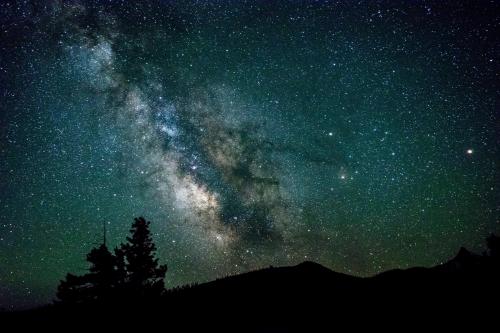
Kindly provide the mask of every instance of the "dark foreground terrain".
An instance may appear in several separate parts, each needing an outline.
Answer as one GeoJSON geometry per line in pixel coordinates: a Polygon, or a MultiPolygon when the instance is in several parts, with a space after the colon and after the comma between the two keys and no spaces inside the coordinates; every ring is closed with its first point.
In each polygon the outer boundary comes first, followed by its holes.
{"type": "Polygon", "coordinates": [[[329,332],[341,327],[384,327],[401,325],[405,328],[450,328],[468,325],[477,328],[492,324],[497,326],[500,315],[499,302],[500,276],[497,258],[475,255],[462,248],[455,258],[444,264],[431,268],[418,268],[388,271],[370,278],[361,278],[337,273],[313,262],[307,262],[291,267],[268,268],[222,279],[199,285],[170,291],[161,299],[131,302],[122,300],[113,304],[100,304],[72,307],[54,305],[28,311],[3,314],[1,318],[4,327],[20,327],[28,326],[66,331],[83,328],[96,330],[107,327],[115,331],[119,329],[147,331],[184,332],[192,331],[215,332],[329,332]]]}

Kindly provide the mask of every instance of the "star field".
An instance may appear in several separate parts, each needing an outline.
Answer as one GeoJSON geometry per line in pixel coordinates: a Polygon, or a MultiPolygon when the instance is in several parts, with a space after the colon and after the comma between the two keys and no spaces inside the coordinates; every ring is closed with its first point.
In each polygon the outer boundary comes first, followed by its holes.
{"type": "Polygon", "coordinates": [[[311,259],[339,272],[365,276],[394,268],[435,265],[452,257],[461,245],[480,253],[487,234],[499,231],[499,39],[500,7],[496,1],[457,2],[451,1],[157,1],[8,1],[0,3],[0,307],[23,308],[52,301],[58,281],[68,272],[80,273],[86,269],[85,254],[102,240],[102,223],[107,223],[109,244],[115,246],[122,242],[134,217],[145,216],[152,226],[161,261],[168,264],[167,287],[203,281],[273,265],[290,265],[311,259]]]}

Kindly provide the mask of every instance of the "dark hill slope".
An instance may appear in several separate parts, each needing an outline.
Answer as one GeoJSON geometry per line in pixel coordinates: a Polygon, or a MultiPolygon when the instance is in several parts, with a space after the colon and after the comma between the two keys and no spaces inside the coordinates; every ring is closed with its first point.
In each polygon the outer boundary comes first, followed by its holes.
{"type": "Polygon", "coordinates": [[[122,327],[127,330],[133,327],[150,328],[160,321],[175,332],[198,330],[224,332],[298,332],[323,331],[324,326],[328,328],[347,326],[356,327],[368,325],[379,327],[396,320],[417,324],[429,325],[436,322],[450,325],[465,321],[484,323],[497,315],[499,294],[498,282],[500,278],[498,260],[476,255],[462,248],[457,256],[447,263],[430,268],[416,268],[388,271],[370,278],[361,278],[334,272],[311,261],[288,267],[271,267],[198,285],[169,291],[162,299],[140,302],[118,302],[114,304],[83,306],[76,308],[52,306],[30,311],[11,314],[2,318],[4,323],[47,325],[51,327],[69,327],[75,323],[82,325],[99,322],[114,327],[122,327]]]}

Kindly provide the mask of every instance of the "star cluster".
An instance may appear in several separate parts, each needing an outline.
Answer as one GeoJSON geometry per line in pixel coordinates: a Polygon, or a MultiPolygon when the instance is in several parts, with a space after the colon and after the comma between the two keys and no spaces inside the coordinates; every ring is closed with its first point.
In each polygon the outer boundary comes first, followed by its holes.
{"type": "Polygon", "coordinates": [[[151,221],[161,261],[168,263],[167,287],[202,281],[272,265],[290,265],[311,259],[339,272],[365,276],[398,267],[430,266],[449,259],[461,245],[480,252],[487,233],[499,231],[499,126],[498,107],[500,8],[497,2],[409,1],[72,1],[8,1],[0,3],[0,154],[0,306],[21,308],[51,301],[58,282],[68,271],[78,273],[85,269],[84,255],[102,240],[102,223],[107,223],[109,243],[114,246],[124,239],[133,217],[142,215],[151,221]]]}

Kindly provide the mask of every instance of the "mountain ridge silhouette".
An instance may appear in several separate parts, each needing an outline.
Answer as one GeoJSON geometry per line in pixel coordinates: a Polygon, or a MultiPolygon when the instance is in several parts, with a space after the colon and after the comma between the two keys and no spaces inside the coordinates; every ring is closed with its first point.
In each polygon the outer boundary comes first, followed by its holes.
{"type": "Polygon", "coordinates": [[[204,328],[210,331],[215,328],[220,332],[291,332],[309,330],[314,326],[317,330],[334,325],[362,325],[371,321],[387,320],[391,317],[407,321],[423,320],[423,322],[438,321],[452,315],[456,318],[476,320],[492,315],[487,305],[490,299],[498,300],[499,292],[497,287],[500,276],[498,259],[474,254],[462,247],[457,255],[445,263],[432,267],[416,267],[405,269],[394,269],[369,277],[358,277],[336,272],[315,262],[306,261],[294,266],[270,267],[231,276],[200,284],[171,289],[159,300],[131,304],[125,303],[74,307],[70,308],[53,305],[29,311],[17,312],[3,315],[3,323],[35,323],[51,326],[79,322],[84,318],[90,318],[114,326],[123,324],[122,319],[138,318],[138,322],[128,322],[126,330],[137,324],[143,328],[153,323],[141,322],[140,318],[161,318],[168,314],[168,326],[187,330],[204,328]]]}

